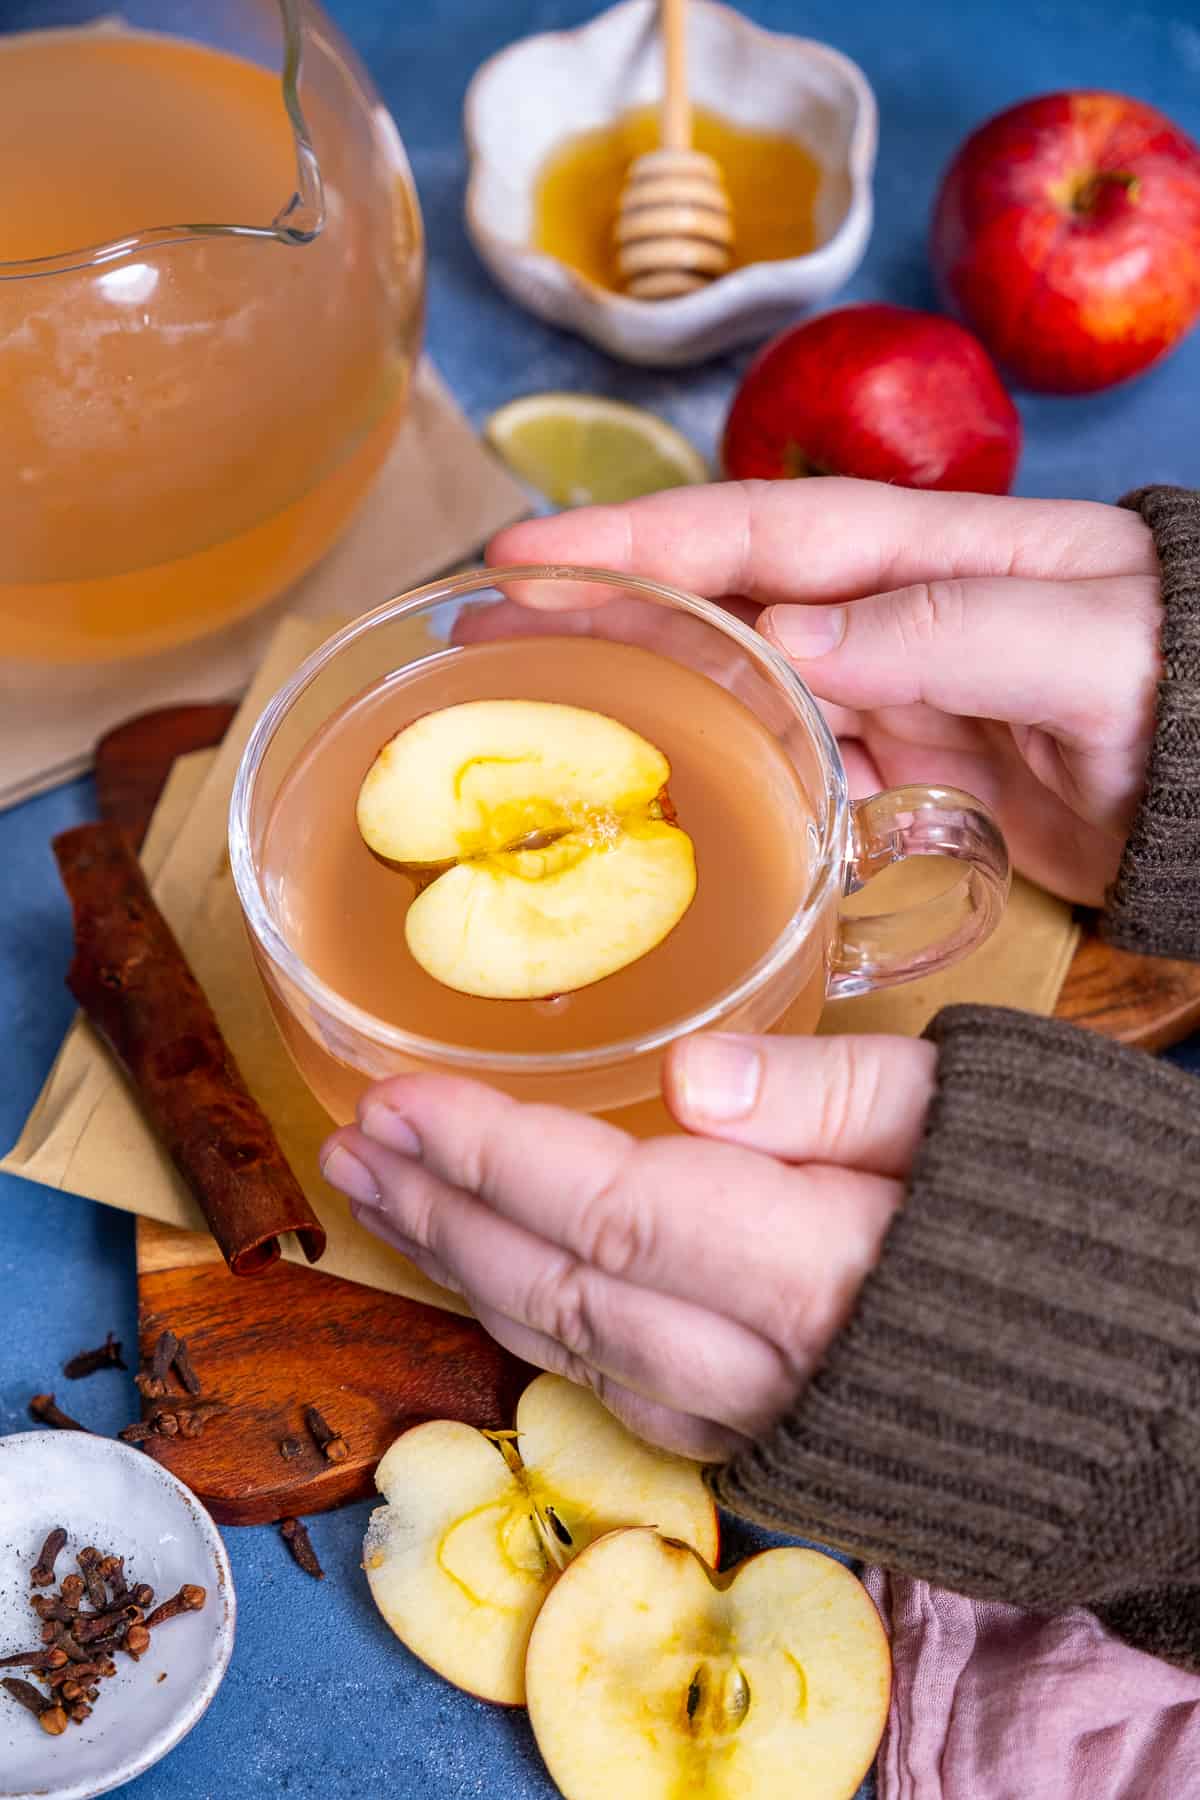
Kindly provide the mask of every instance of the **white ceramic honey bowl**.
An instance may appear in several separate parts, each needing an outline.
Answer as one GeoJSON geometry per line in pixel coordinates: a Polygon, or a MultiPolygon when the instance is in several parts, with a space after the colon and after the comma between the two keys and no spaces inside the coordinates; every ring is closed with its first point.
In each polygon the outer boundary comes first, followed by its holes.
{"type": "Polygon", "coordinates": [[[627,362],[664,367],[691,363],[780,329],[837,292],[856,269],[866,249],[872,222],[871,182],[877,143],[877,109],[872,89],[857,64],[826,44],[761,29],[715,0],[691,0],[688,25],[688,72],[692,102],[732,124],[793,137],[819,161],[821,172],[814,207],[816,247],[802,256],[743,264],[699,291],[668,301],[640,301],[601,286],[533,244],[536,188],[547,159],[572,136],[610,124],[632,108],[656,103],[663,78],[655,0],[623,0],[581,28],[521,39],[483,64],[468,89],[463,116],[470,163],[466,208],[469,235],[494,278],[519,304],[555,325],[574,331],[627,362]]]}

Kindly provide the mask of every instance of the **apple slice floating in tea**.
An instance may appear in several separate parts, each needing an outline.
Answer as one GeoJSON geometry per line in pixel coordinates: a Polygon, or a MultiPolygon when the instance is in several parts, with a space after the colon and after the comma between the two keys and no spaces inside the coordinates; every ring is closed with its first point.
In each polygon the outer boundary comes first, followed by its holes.
{"type": "Polygon", "coordinates": [[[645,1529],[617,1531],[585,1549],[548,1596],[531,1632],[526,1663],[527,1706],[540,1752],[565,1800],[741,1800],[850,1800],[872,1760],[886,1720],[890,1689],[890,1654],[878,1615],[866,1591],[845,1567],[819,1552],[791,1547],[767,1550],[718,1577],[686,1546],[645,1529]]]}
{"type": "Polygon", "coordinates": [[[661,751],[617,720],[585,709],[539,701],[492,700],[463,703],[426,715],[396,734],[381,750],[358,791],[357,818],[361,836],[374,854],[427,881],[405,916],[405,937],[414,959],[434,978],[457,991],[488,998],[531,999],[566,993],[597,981],[639,959],[664,939],[687,911],[697,888],[692,840],[674,821],[666,791],[671,767],[661,751]]]}
{"type": "Polygon", "coordinates": [[[717,1514],[697,1465],[653,1449],[632,1436],[592,1394],[557,1376],[541,1375],[524,1391],[517,1407],[515,1435],[491,1437],[461,1422],[435,1421],[413,1427],[398,1439],[379,1464],[375,1480],[387,1503],[371,1516],[364,1547],[364,1565],[374,1600],[387,1623],[411,1652],[457,1686],[490,1701],[519,1706],[525,1699],[525,1656],[530,1630],[546,1595],[573,1558],[594,1539],[621,1526],[651,1524],[694,1545],[699,1554],[715,1563],[718,1552],[717,1514]]]}

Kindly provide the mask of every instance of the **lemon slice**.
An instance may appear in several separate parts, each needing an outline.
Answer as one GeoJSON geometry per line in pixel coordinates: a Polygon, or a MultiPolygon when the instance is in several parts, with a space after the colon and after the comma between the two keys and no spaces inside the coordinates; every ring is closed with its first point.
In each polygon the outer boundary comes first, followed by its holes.
{"type": "Polygon", "coordinates": [[[640,408],[596,396],[563,392],[544,392],[513,401],[492,415],[485,428],[486,438],[512,471],[560,507],[624,501],[666,488],[707,481],[710,473],[702,456],[686,438],[658,417],[640,408]]]}

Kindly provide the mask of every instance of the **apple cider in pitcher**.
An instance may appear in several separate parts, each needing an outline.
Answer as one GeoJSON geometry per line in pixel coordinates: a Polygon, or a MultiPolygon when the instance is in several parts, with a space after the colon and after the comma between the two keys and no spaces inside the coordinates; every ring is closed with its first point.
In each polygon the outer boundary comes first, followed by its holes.
{"type": "MultiPolygon", "coordinates": [[[[787,752],[743,702],[706,675],[644,647],[590,637],[532,636],[444,651],[380,681],[342,707],[312,739],[278,789],[262,845],[263,884],[284,934],[305,965],[344,1000],[405,1031],[468,1050],[562,1056],[662,1033],[736,986],[781,936],[803,899],[811,876],[812,810],[787,752]]],[[[350,1114],[364,1077],[339,1066],[295,1020],[279,1020],[306,1079],[336,1117],[350,1114]]],[[[789,1029],[813,1030],[823,1001],[824,971],[818,961],[788,1012],[789,1029]]]]}
{"type": "Polygon", "coordinates": [[[423,262],[419,213],[396,132],[320,10],[241,0],[234,7],[183,15],[184,27],[245,42],[261,62],[208,42],[107,24],[0,35],[0,173],[5,179],[0,234],[0,663],[96,661],[152,652],[200,635],[278,595],[332,545],[384,460],[403,412],[420,328],[423,262]]]}

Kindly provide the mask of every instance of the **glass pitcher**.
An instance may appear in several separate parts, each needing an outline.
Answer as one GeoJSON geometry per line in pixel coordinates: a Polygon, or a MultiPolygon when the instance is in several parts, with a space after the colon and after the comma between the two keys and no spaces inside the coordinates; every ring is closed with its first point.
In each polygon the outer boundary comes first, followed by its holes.
{"type": "Polygon", "coordinates": [[[50,29],[13,30],[14,8],[0,33],[0,182],[0,659],[11,667],[138,656],[196,638],[276,597],[331,546],[380,468],[404,413],[421,330],[425,263],[420,217],[407,159],[395,128],[345,39],[311,0],[121,0],[53,0],[35,13],[50,29]]]}

